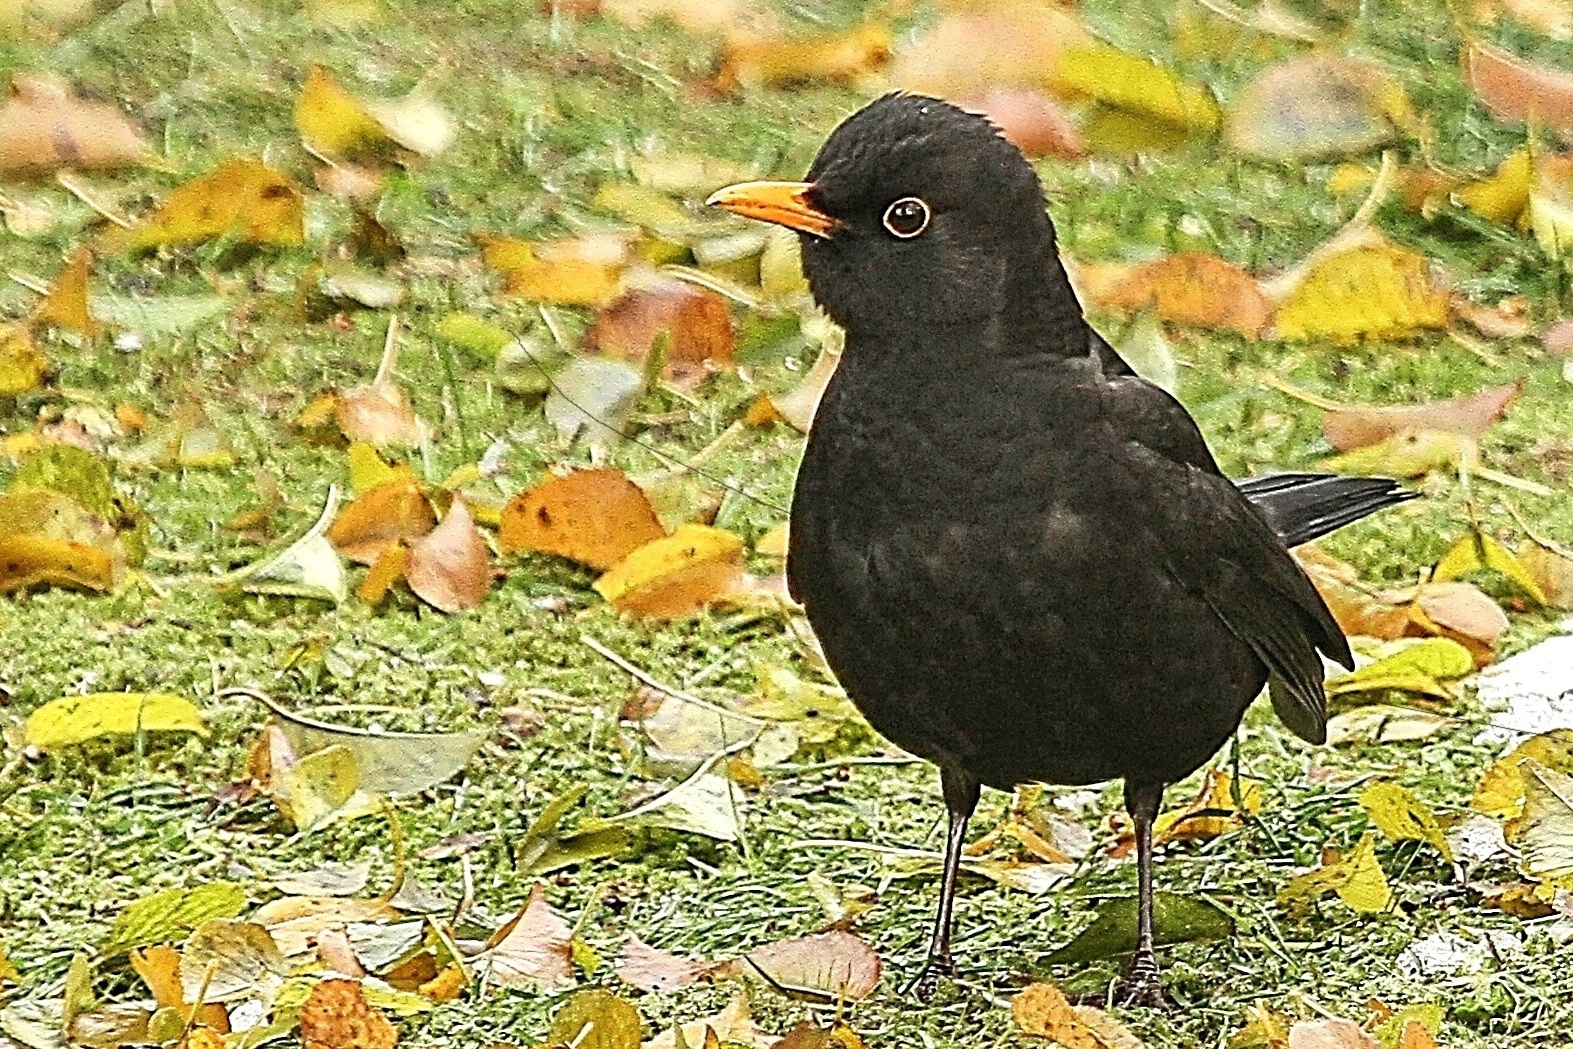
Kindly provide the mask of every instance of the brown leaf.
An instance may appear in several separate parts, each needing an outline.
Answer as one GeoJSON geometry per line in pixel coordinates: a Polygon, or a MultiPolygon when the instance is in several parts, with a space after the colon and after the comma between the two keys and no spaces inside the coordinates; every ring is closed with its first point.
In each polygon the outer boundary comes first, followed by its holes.
{"type": "Polygon", "coordinates": [[[1319,50],[1268,66],[1242,88],[1231,107],[1224,134],[1232,147],[1241,152],[1278,161],[1302,161],[1324,157],[1366,153],[1394,139],[1415,117],[1399,83],[1373,62],[1319,50]]]}
{"type": "Polygon", "coordinates": [[[721,964],[716,971],[717,976],[733,977],[755,975],[755,967],[785,989],[816,992],[831,1000],[857,1001],[868,996],[878,984],[882,969],[881,958],[869,945],[851,933],[835,930],[777,942],[750,951],[744,958],[721,964]]]}
{"type": "Polygon", "coordinates": [[[1296,1022],[1290,1029],[1288,1039],[1289,1049],[1380,1049],[1379,1044],[1352,1021],[1344,1019],[1296,1022]]]}
{"type": "MultiPolygon", "coordinates": [[[[747,995],[740,990],[718,1014],[681,1025],[682,1039],[692,1049],[708,1048],[723,1043],[758,1049],[766,1049],[777,1040],[758,1030],[751,1017],[747,995]]],[[[675,1049],[677,1038],[670,1027],[643,1043],[642,1049],[675,1049]]]]}
{"type": "Polygon", "coordinates": [[[43,304],[34,317],[34,323],[51,326],[74,332],[88,338],[95,337],[103,328],[92,316],[88,300],[88,283],[93,255],[91,247],[83,246],[76,251],[53,283],[43,304]]]}
{"type": "Polygon", "coordinates": [[[1521,381],[1483,389],[1472,394],[1447,400],[1400,406],[1349,405],[1326,413],[1323,418],[1323,433],[1334,448],[1343,451],[1369,446],[1408,431],[1420,431],[1453,433],[1478,440],[1489,427],[1499,420],[1521,392],[1523,385],[1521,381]]]}
{"type": "Polygon", "coordinates": [[[429,533],[436,524],[436,516],[419,480],[402,477],[378,485],[344,506],[328,529],[328,538],[345,558],[365,564],[374,564],[395,540],[415,540],[429,533]]]}
{"type": "Polygon", "coordinates": [[[1362,585],[1355,569],[1312,544],[1305,544],[1292,551],[1326,603],[1343,632],[1349,635],[1364,635],[1390,641],[1407,635],[1412,623],[1408,613],[1406,600],[1394,600],[1372,592],[1362,585]]]}
{"type": "Polygon", "coordinates": [[[1542,345],[1546,352],[1553,357],[1565,357],[1573,355],[1573,318],[1565,318],[1548,326],[1542,335],[1542,345]]]}
{"type": "Polygon", "coordinates": [[[1070,116],[1056,99],[1045,92],[1031,87],[999,85],[987,89],[979,95],[958,104],[965,109],[981,113],[997,127],[1003,136],[1029,157],[1053,157],[1061,159],[1079,159],[1086,155],[1087,147],[1070,116]]]}
{"type": "Polygon", "coordinates": [[[543,885],[537,883],[517,916],[493,936],[483,957],[487,960],[491,981],[500,986],[554,991],[574,983],[571,958],[572,928],[546,903],[543,885]]]}
{"type": "Polygon", "coordinates": [[[1471,40],[1462,52],[1464,77],[1467,84],[1497,119],[1518,123],[1529,122],[1564,133],[1573,132],[1573,71],[1526,61],[1478,40],[1471,40]]]}
{"type": "Polygon", "coordinates": [[[731,90],[739,86],[754,88],[787,86],[814,81],[849,83],[889,62],[892,37],[889,27],[880,21],[870,21],[844,32],[804,37],[733,37],[725,46],[718,86],[723,90],[731,90]]]}
{"type": "Polygon", "coordinates": [[[1512,296],[1501,301],[1493,307],[1476,304],[1456,294],[1452,300],[1452,312],[1489,338],[1509,340],[1526,337],[1534,332],[1534,324],[1528,313],[1529,302],[1523,296],[1512,296]]]}
{"type": "Polygon", "coordinates": [[[0,172],[43,172],[64,168],[83,170],[124,168],[142,163],[149,155],[140,131],[115,107],[78,98],[66,82],[41,73],[18,73],[12,76],[8,96],[0,106],[0,172]]]}
{"type": "Polygon", "coordinates": [[[643,991],[660,992],[675,990],[695,982],[709,973],[713,965],[682,957],[654,948],[633,934],[619,953],[614,963],[615,971],[621,979],[643,991]]]}
{"type": "Polygon", "coordinates": [[[575,470],[563,477],[553,477],[514,497],[502,510],[498,539],[502,551],[532,550],[561,556],[604,571],[611,568],[637,548],[666,534],[646,493],[620,471],[610,468],[575,470]]]}
{"type": "Polygon", "coordinates": [[[1425,583],[1417,592],[1411,615],[1423,631],[1454,639],[1469,649],[1477,666],[1484,666],[1494,659],[1496,642],[1509,626],[1508,618],[1496,602],[1471,583],[1452,581],[1425,583]]]}
{"type": "Polygon", "coordinates": [[[731,367],[736,338],[733,320],[724,298],[715,292],[672,277],[658,275],[641,280],[600,311],[585,336],[586,346],[639,362],[649,355],[662,331],[669,334],[663,378],[687,390],[696,387],[714,371],[731,367]]]}
{"type": "Polygon", "coordinates": [[[1242,269],[1215,256],[1200,252],[1183,252],[1145,264],[1116,287],[1097,305],[1128,312],[1151,308],[1165,321],[1214,329],[1235,331],[1247,338],[1256,339],[1267,324],[1271,310],[1255,280],[1242,269]]]}
{"type": "Polygon", "coordinates": [[[974,98],[995,86],[1050,87],[1055,64],[1067,50],[1087,44],[1092,39],[1073,12],[1057,6],[1024,2],[1006,2],[975,9],[954,10],[944,14],[932,28],[920,33],[897,52],[890,73],[892,82],[906,90],[952,98],[974,98]]]}
{"type": "Polygon", "coordinates": [[[393,445],[414,446],[421,442],[424,430],[423,424],[415,414],[404,389],[393,381],[385,379],[347,391],[339,396],[336,406],[336,420],[343,435],[352,442],[362,442],[378,447],[393,445]]]}
{"type": "Polygon", "coordinates": [[[1085,1006],[1072,1006],[1056,986],[1045,982],[1034,982],[1014,996],[1011,1003],[1012,1018],[1017,1028],[1026,1034],[1047,1039],[1064,1049],[1142,1049],[1143,1043],[1119,1022],[1101,1010],[1085,1006]]]}
{"type": "Polygon", "coordinates": [[[491,587],[493,579],[486,545],[463,499],[455,496],[446,515],[433,530],[410,543],[406,581],[416,595],[443,612],[454,613],[475,608],[483,602],[491,587]]]}
{"type": "Polygon", "coordinates": [[[374,170],[350,163],[337,163],[318,168],[315,173],[315,181],[320,191],[337,198],[362,203],[375,201],[385,189],[385,178],[374,170]]]}
{"type": "Polygon", "coordinates": [[[136,252],[155,247],[195,244],[223,238],[250,244],[291,248],[304,243],[304,207],[301,191],[290,178],[256,160],[240,158],[227,161],[208,174],[187,182],[171,191],[149,217],[130,229],[112,228],[99,242],[106,250],[136,252]]]}
{"type": "Polygon", "coordinates": [[[301,1008],[300,1019],[301,1036],[305,1049],[394,1049],[398,1042],[397,1033],[382,1011],[370,1005],[359,981],[344,979],[328,979],[315,984],[301,1008]]]}

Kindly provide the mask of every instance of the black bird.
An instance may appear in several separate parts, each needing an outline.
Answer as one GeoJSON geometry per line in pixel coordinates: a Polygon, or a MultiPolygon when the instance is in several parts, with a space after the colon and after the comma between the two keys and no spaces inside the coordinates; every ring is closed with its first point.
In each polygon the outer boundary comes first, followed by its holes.
{"type": "Polygon", "coordinates": [[[800,232],[803,267],[815,300],[846,331],[845,353],[818,409],[798,476],[791,511],[788,578],[849,697],[888,739],[939,765],[950,821],[938,917],[918,990],[932,991],[936,972],[954,973],[949,944],[951,909],[966,827],[984,785],[1008,790],[1026,781],[1079,784],[1122,778],[1138,844],[1139,940],[1125,990],[1134,1001],[1162,1002],[1151,924],[1151,829],[1165,786],[1200,768],[1231,735],[1266,683],[1279,718],[1305,740],[1325,742],[1322,654],[1351,666],[1348,642],[1287,548],[1409,497],[1388,480],[1288,474],[1235,484],[1222,475],[1192,417],[1169,393],[1137,376],[1087,324],[1061,263],[1034,169],[985,119],[933,98],[895,93],[850,116],[828,138],[803,183],[753,182],[717,191],[709,203],[800,232]]]}

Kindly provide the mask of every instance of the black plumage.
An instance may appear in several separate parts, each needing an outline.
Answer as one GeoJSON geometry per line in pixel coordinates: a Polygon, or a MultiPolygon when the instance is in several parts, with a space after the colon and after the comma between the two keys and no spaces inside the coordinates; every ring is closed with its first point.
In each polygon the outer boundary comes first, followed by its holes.
{"type": "Polygon", "coordinates": [[[1198,769],[1233,734],[1245,709],[1270,680],[1274,707],[1290,729],[1314,743],[1326,738],[1322,656],[1350,665],[1349,645],[1287,547],[1408,497],[1389,481],[1289,474],[1234,483],[1222,475],[1192,418],[1166,391],[1138,377],[1086,323],[1063,268],[1035,172],[986,120],[929,97],[892,94],[851,116],[829,137],[803,183],[753,183],[722,190],[712,203],[801,231],[804,270],[816,300],[846,331],[846,350],[812,426],[793,500],[788,575],[838,677],[875,729],[940,767],[951,823],[940,911],[926,973],[949,970],[950,905],[966,825],[982,785],[1006,789],[1030,780],[1073,785],[1122,778],[1138,834],[1142,929],[1130,980],[1135,998],[1160,999],[1150,922],[1150,830],[1164,787],[1198,769]]]}

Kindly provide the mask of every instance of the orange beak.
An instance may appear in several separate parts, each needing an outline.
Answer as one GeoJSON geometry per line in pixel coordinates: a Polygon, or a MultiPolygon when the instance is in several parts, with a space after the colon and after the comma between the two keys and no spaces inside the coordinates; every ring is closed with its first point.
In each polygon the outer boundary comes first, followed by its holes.
{"type": "Polygon", "coordinates": [[[706,201],[707,205],[720,207],[744,217],[776,224],[827,240],[841,223],[806,202],[805,193],[813,187],[811,183],[795,182],[753,181],[734,185],[717,191],[706,201]]]}

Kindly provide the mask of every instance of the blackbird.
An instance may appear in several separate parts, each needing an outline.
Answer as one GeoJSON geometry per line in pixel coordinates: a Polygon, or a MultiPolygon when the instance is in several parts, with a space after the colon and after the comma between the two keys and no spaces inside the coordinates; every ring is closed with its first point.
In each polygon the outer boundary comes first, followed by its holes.
{"type": "Polygon", "coordinates": [[[926,998],[940,973],[955,975],[950,949],[951,909],[967,824],[984,785],[1007,790],[1030,780],[1076,785],[1121,778],[1138,845],[1138,943],[1124,987],[1131,1001],[1163,1002],[1152,932],[1152,827],[1165,787],[1200,768],[1232,734],[1265,683],[1280,720],[1308,742],[1326,741],[1322,654],[1351,666],[1347,640],[1288,548],[1410,496],[1389,480],[1292,474],[1234,483],[1223,476],[1192,417],[1169,393],[1139,377],[1086,322],[1061,262],[1035,170],[988,120],[931,97],[894,93],[853,114],[829,136],[803,182],[752,182],[717,191],[710,204],[799,231],[803,269],[816,302],[845,330],[845,352],[812,424],[792,501],[788,575],[837,677],[872,725],[893,742],[938,765],[950,820],[937,921],[917,987],[926,998]]]}

